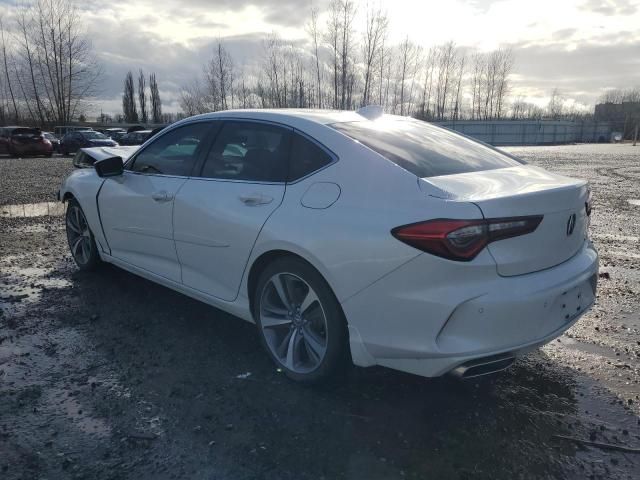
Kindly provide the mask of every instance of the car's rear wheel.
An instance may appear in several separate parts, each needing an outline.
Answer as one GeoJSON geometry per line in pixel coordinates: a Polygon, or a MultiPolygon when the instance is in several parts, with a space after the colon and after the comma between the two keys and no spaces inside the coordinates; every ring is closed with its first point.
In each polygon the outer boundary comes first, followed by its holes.
{"type": "Polygon", "coordinates": [[[82,209],[79,204],[75,199],[69,200],[65,217],[67,239],[72,257],[81,270],[89,271],[95,269],[100,262],[100,259],[95,240],[82,209]]]}
{"type": "Polygon", "coordinates": [[[331,376],[342,363],[345,358],[346,346],[346,325],[341,308],[327,283],[314,268],[302,260],[294,257],[285,257],[274,261],[260,275],[254,295],[254,310],[259,332],[263,345],[279,367],[293,380],[310,383],[317,382],[331,376]]]}

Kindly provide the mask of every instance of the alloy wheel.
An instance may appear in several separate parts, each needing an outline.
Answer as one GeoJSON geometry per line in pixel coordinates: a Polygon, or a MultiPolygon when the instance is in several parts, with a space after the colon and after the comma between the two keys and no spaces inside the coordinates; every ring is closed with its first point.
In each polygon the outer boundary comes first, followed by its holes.
{"type": "Polygon", "coordinates": [[[268,347],[280,364],[295,373],[308,373],[316,369],[322,362],[327,352],[328,336],[326,315],[318,296],[308,283],[298,276],[291,273],[282,272],[274,275],[267,281],[262,291],[259,308],[260,324],[268,347]]]}
{"type": "Polygon", "coordinates": [[[89,227],[83,212],[79,205],[69,205],[66,217],[66,228],[68,241],[70,249],[75,261],[80,265],[87,265],[91,259],[92,255],[93,244],[89,227]]]}

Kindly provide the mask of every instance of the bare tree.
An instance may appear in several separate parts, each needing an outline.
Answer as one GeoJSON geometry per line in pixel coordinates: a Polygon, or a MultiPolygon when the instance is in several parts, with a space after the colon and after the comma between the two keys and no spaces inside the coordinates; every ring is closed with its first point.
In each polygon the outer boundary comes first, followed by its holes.
{"type": "Polygon", "coordinates": [[[624,102],[640,102],[640,86],[634,88],[620,89],[619,88],[607,90],[600,98],[598,103],[611,103],[620,104],[624,102]]]}
{"type": "Polygon", "coordinates": [[[499,49],[485,54],[481,53],[474,54],[472,58],[471,86],[472,94],[471,118],[482,119],[502,118],[504,114],[506,97],[509,91],[509,79],[514,63],[514,55],[512,49],[499,49]]]}
{"type": "Polygon", "coordinates": [[[227,110],[233,102],[233,62],[231,57],[220,40],[218,41],[212,58],[210,61],[206,71],[207,82],[209,89],[209,94],[213,101],[213,110],[227,110]]]}
{"type": "Polygon", "coordinates": [[[322,94],[322,72],[320,64],[319,51],[319,47],[320,35],[318,23],[318,12],[317,8],[311,8],[311,18],[307,28],[309,34],[312,42],[316,77],[316,105],[319,109],[323,107],[322,94]]]}
{"type": "Polygon", "coordinates": [[[186,113],[231,108],[235,102],[244,108],[250,106],[286,108],[332,107],[339,109],[349,109],[375,102],[391,111],[430,120],[473,118],[502,118],[509,109],[510,76],[514,61],[513,51],[502,48],[493,52],[469,54],[450,42],[427,49],[413,43],[407,38],[395,45],[388,43],[388,18],[379,8],[367,8],[362,36],[356,35],[355,24],[356,0],[330,0],[326,13],[326,24],[320,27],[321,12],[313,6],[307,26],[308,42],[306,49],[271,34],[264,40],[262,59],[257,68],[242,69],[242,73],[237,79],[233,60],[220,41],[211,59],[204,67],[204,79],[184,87],[180,102],[186,113]]]}
{"type": "Polygon", "coordinates": [[[140,69],[138,79],[138,99],[140,110],[140,121],[145,124],[148,122],[148,118],[146,90],[146,79],[142,69],[140,69]]]}
{"type": "Polygon", "coordinates": [[[157,82],[155,73],[151,73],[149,79],[150,94],[151,108],[151,118],[152,122],[157,124],[162,122],[162,112],[161,101],[157,82]]]}
{"type": "Polygon", "coordinates": [[[341,65],[341,100],[340,107],[343,109],[347,108],[348,103],[347,99],[348,79],[350,85],[353,85],[352,72],[350,71],[352,58],[352,52],[353,46],[352,42],[353,34],[353,26],[352,26],[356,11],[355,5],[352,0],[340,0],[341,18],[341,40],[342,38],[340,59],[341,65]]]}
{"type": "Polygon", "coordinates": [[[465,69],[465,57],[463,54],[458,60],[456,67],[457,69],[456,75],[457,77],[457,81],[456,92],[453,99],[452,116],[452,120],[457,120],[460,118],[461,106],[461,94],[462,80],[464,75],[465,69]]]}
{"type": "Polygon", "coordinates": [[[504,106],[505,98],[509,90],[509,84],[508,80],[514,65],[514,55],[512,49],[501,49],[497,51],[497,59],[498,63],[496,79],[497,84],[495,90],[496,98],[494,114],[497,119],[502,118],[504,106]]]}
{"type": "Polygon", "coordinates": [[[332,0],[330,5],[329,16],[326,33],[326,41],[330,48],[332,55],[331,67],[332,75],[332,91],[333,95],[332,108],[339,108],[338,96],[339,98],[339,85],[340,79],[339,68],[339,48],[341,24],[340,7],[340,0],[332,0]]]}
{"type": "Polygon", "coordinates": [[[425,60],[423,75],[424,75],[422,95],[420,106],[419,118],[427,120],[431,119],[432,113],[430,106],[433,83],[433,75],[435,67],[436,51],[436,47],[430,48],[425,60]]]}
{"type": "Polygon", "coordinates": [[[399,83],[399,96],[398,100],[400,108],[400,115],[405,115],[405,112],[409,113],[410,108],[405,104],[406,102],[411,103],[411,97],[406,95],[406,82],[408,78],[412,79],[415,72],[412,71],[412,67],[415,62],[417,54],[417,47],[411,42],[407,36],[400,45],[399,50],[399,58],[400,60],[398,85],[399,83]]]}
{"type": "Polygon", "coordinates": [[[558,88],[554,88],[551,94],[547,108],[547,113],[550,118],[555,119],[559,119],[563,114],[565,101],[558,88]]]}
{"type": "Polygon", "coordinates": [[[36,80],[36,52],[34,51],[35,45],[33,44],[30,32],[34,29],[35,16],[32,7],[24,7],[18,10],[17,17],[17,23],[19,30],[19,50],[22,54],[25,69],[24,73],[27,78],[22,78],[20,84],[21,89],[23,93],[25,102],[28,103],[31,101],[35,103],[35,110],[41,125],[45,125],[45,115],[40,95],[41,89],[38,88],[39,80],[36,80]],[[25,86],[29,89],[27,94],[25,90],[25,86]]]}
{"type": "Polygon", "coordinates": [[[449,98],[451,94],[452,75],[456,63],[457,51],[452,41],[438,47],[437,60],[436,96],[436,119],[443,120],[447,114],[446,109],[449,98]]]}
{"type": "Polygon", "coordinates": [[[133,76],[130,70],[125,77],[123,98],[122,96],[123,112],[125,122],[134,123],[138,121],[138,116],[135,99],[135,90],[133,76]]]}
{"type": "Polygon", "coordinates": [[[536,105],[530,102],[525,101],[525,98],[520,94],[513,102],[511,106],[511,117],[513,120],[534,119],[538,119],[542,118],[544,113],[542,109],[536,105]]]}
{"type": "Polygon", "coordinates": [[[377,63],[381,61],[382,47],[389,23],[387,15],[379,9],[368,8],[366,14],[366,22],[362,48],[365,68],[364,75],[364,86],[361,105],[368,105],[371,100],[372,85],[374,80],[375,73],[378,67],[377,63]]]}
{"type": "Polygon", "coordinates": [[[17,16],[17,29],[20,35],[16,47],[21,64],[14,67],[16,78],[21,80],[20,87],[25,97],[25,107],[32,112],[37,112],[37,118],[41,123],[48,122],[67,123],[84,112],[89,98],[95,94],[95,90],[101,71],[94,57],[91,45],[84,33],[79,10],[71,0],[37,0],[33,3],[20,6],[17,16]]]}
{"type": "Polygon", "coordinates": [[[4,72],[4,78],[6,82],[6,86],[10,94],[12,105],[14,110],[15,120],[17,123],[19,120],[19,114],[17,104],[13,90],[12,83],[12,78],[11,78],[8,64],[6,43],[5,38],[5,34],[4,25],[0,16],[0,35],[2,44],[1,49],[2,49],[2,53],[4,72]]]}
{"type": "Polygon", "coordinates": [[[354,38],[353,22],[356,10],[353,0],[332,0],[329,9],[329,17],[325,36],[325,40],[332,53],[331,70],[333,81],[332,88],[333,92],[333,108],[346,108],[349,103],[349,96],[353,94],[353,87],[355,83],[355,76],[353,71],[354,61],[353,55],[354,45],[354,38]]]}
{"type": "Polygon", "coordinates": [[[472,67],[471,82],[472,97],[471,104],[471,119],[481,119],[481,100],[483,88],[485,68],[486,56],[480,53],[475,53],[472,57],[473,69],[472,67]]]}
{"type": "Polygon", "coordinates": [[[180,107],[186,116],[190,116],[209,112],[207,95],[204,89],[196,78],[192,83],[184,87],[181,92],[179,102],[180,107]]]}
{"type": "Polygon", "coordinates": [[[267,38],[263,44],[264,53],[263,70],[263,77],[258,85],[259,93],[262,99],[262,107],[283,107],[284,105],[282,90],[283,84],[286,80],[282,78],[283,74],[282,72],[283,68],[282,43],[280,39],[277,35],[273,34],[267,38]]]}

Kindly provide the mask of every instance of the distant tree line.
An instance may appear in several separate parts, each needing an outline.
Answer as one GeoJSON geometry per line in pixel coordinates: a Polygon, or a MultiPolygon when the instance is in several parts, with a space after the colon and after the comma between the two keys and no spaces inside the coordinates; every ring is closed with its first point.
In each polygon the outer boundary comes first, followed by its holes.
{"type": "Polygon", "coordinates": [[[628,102],[640,102],[640,86],[636,87],[623,89],[612,89],[605,92],[599,99],[599,103],[609,103],[620,104],[628,102]]]}
{"type": "Polygon", "coordinates": [[[124,91],[122,99],[123,114],[121,118],[125,123],[135,123],[140,122],[144,124],[149,123],[163,123],[163,118],[161,102],[158,86],[155,73],[149,74],[149,94],[147,95],[146,77],[142,69],[140,69],[137,82],[138,85],[137,96],[135,88],[133,75],[130,70],[125,77],[124,86],[124,91]]]}
{"type": "Polygon", "coordinates": [[[257,108],[280,107],[354,109],[367,104],[380,104],[388,112],[431,120],[505,118],[509,110],[510,77],[514,64],[514,52],[509,49],[499,49],[489,53],[470,52],[450,42],[428,48],[418,45],[407,36],[397,45],[391,44],[389,38],[390,19],[381,8],[368,7],[364,14],[365,24],[355,28],[356,8],[354,0],[332,0],[324,16],[313,7],[306,27],[308,42],[306,47],[298,47],[273,33],[263,41],[262,60],[257,68],[248,69],[238,66],[221,40],[216,43],[211,59],[205,66],[202,77],[183,87],[179,104],[186,115],[231,108],[257,108]],[[320,17],[328,19],[320,25],[320,17]]]}
{"type": "Polygon", "coordinates": [[[36,0],[32,2],[19,3],[11,7],[14,13],[10,22],[6,23],[0,17],[0,124],[25,123],[40,125],[55,124],[65,124],[84,115],[90,106],[89,100],[96,92],[97,83],[101,70],[95,59],[91,44],[84,31],[78,8],[69,0],[36,0]]]}

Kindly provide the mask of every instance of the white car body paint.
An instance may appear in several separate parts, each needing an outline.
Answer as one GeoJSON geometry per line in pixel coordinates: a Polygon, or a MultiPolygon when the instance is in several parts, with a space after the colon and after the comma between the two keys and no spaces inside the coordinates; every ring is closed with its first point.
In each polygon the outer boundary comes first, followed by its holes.
{"type": "MultiPolygon", "coordinates": [[[[317,269],[328,283],[345,312],[353,361],[359,366],[381,365],[426,376],[442,375],[467,362],[503,353],[516,356],[555,338],[572,325],[595,302],[593,283],[598,271],[598,257],[587,235],[588,220],[584,206],[588,193],[587,184],[526,165],[421,179],[328,125],[335,123],[369,121],[354,112],[253,110],[220,112],[194,117],[172,125],[140,147],[140,151],[176,127],[194,121],[244,119],[281,124],[303,133],[331,151],[338,161],[290,184],[234,181],[125,172],[121,177],[100,179],[93,169],[77,169],[63,183],[59,198],[73,195],[82,207],[99,246],[101,259],[252,322],[248,277],[252,267],[262,255],[281,250],[300,256],[317,269]],[[479,220],[488,217],[513,217],[527,215],[545,215],[534,233],[491,243],[470,262],[452,261],[420,251],[394,238],[389,232],[396,227],[437,218],[479,220]],[[576,213],[575,232],[567,241],[566,218],[576,213]],[[152,195],[166,192],[166,200],[154,202],[152,195]]],[[[84,149],[105,159],[107,149],[84,149]]]]}
{"type": "Polygon", "coordinates": [[[115,156],[119,156],[125,161],[133,155],[139,148],[139,146],[119,146],[115,147],[103,147],[83,148],[79,150],[90,154],[91,157],[96,161],[115,156]]]}

